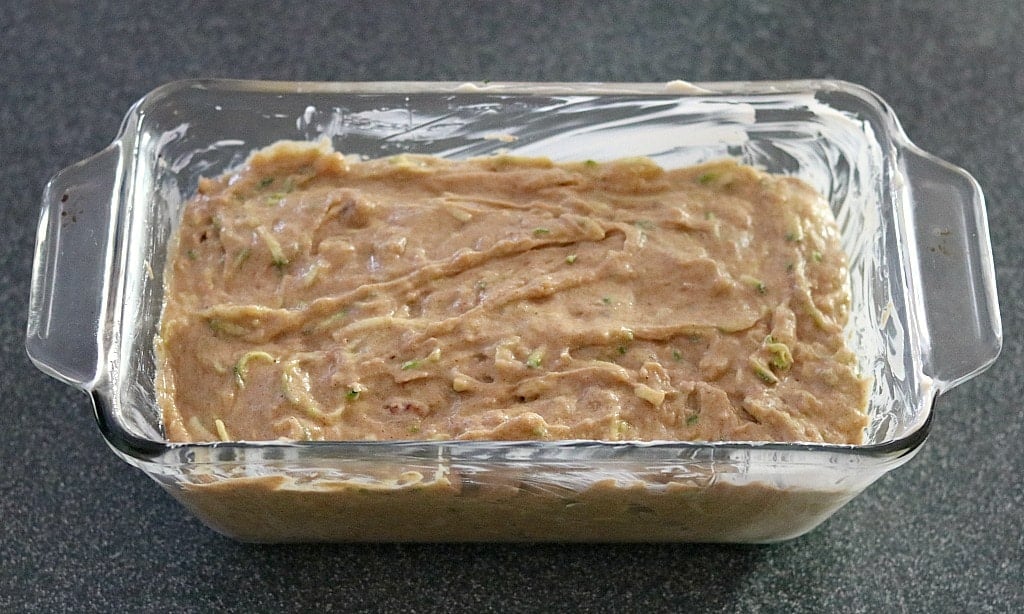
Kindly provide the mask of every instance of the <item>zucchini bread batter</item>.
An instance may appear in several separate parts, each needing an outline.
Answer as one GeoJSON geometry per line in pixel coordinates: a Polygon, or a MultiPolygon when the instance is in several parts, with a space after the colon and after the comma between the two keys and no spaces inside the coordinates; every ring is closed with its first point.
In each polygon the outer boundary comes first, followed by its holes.
{"type": "Polygon", "coordinates": [[[820,195],[798,179],[773,176],[727,161],[668,171],[643,158],[556,164],[547,159],[503,155],[460,161],[411,154],[358,162],[321,144],[282,142],[255,153],[235,172],[200,182],[198,193],[187,205],[169,259],[158,351],[158,395],[170,441],[483,439],[488,440],[686,440],[862,442],[869,385],[843,341],[849,306],[846,264],[834,218],[820,195]]]}

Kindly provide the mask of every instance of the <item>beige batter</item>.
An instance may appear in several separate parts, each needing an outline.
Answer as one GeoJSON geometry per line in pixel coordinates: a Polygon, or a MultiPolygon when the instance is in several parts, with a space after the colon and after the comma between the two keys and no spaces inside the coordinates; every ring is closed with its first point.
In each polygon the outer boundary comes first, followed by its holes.
{"type": "Polygon", "coordinates": [[[497,440],[751,440],[861,443],[868,387],[843,339],[849,304],[845,259],[831,212],[818,194],[797,179],[772,176],[728,161],[666,171],[647,159],[555,164],[546,159],[500,156],[460,161],[407,155],[359,163],[316,144],[281,143],[256,153],[236,173],[201,181],[198,194],[186,207],[171,259],[158,350],[160,358],[159,391],[167,435],[171,441],[480,439],[497,440]]]}

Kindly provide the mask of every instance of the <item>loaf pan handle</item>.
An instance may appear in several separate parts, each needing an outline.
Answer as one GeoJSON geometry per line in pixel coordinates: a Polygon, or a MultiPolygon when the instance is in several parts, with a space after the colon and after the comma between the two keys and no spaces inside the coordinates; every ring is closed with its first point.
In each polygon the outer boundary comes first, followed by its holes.
{"type": "Polygon", "coordinates": [[[28,318],[26,348],[30,359],[45,373],[77,387],[89,389],[96,377],[103,343],[100,332],[109,284],[108,266],[113,220],[116,215],[121,183],[121,146],[116,143],[101,152],[58,173],[46,186],[36,238],[28,318]]]}
{"type": "Polygon", "coordinates": [[[994,362],[1001,349],[1002,334],[992,254],[983,193],[978,183],[968,173],[913,146],[909,146],[902,153],[903,172],[913,207],[913,228],[919,256],[920,286],[927,329],[926,373],[934,379],[940,393],[977,375],[994,362]]]}

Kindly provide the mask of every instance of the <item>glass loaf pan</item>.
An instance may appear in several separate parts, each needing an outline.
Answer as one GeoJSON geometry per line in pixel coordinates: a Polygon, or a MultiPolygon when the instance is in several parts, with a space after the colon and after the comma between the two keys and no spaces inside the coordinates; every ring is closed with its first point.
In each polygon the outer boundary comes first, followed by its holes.
{"type": "Polygon", "coordinates": [[[1001,332],[983,195],[970,175],[913,147],[885,101],[863,87],[836,81],[689,84],[455,83],[300,83],[206,80],[171,83],[154,90],[130,109],[116,139],[106,150],[57,174],[46,188],[38,231],[27,336],[27,352],[41,370],[91,394],[100,431],[116,454],[150,476],[210,526],[234,538],[253,541],[378,540],[522,540],[770,542],[794,537],[812,529],[880,476],[908,461],[926,440],[936,396],[987,368],[1000,352],[1001,332]],[[214,176],[239,164],[253,150],[283,139],[314,140],[328,137],[339,152],[374,157],[409,152],[461,158],[505,151],[561,161],[646,156],[668,168],[728,157],[774,172],[799,176],[825,195],[836,215],[850,262],[853,307],[847,337],[873,384],[865,445],[745,442],[260,442],[172,444],[165,440],[154,395],[154,340],[160,315],[167,244],[184,202],[194,193],[199,176],[214,176]]]}

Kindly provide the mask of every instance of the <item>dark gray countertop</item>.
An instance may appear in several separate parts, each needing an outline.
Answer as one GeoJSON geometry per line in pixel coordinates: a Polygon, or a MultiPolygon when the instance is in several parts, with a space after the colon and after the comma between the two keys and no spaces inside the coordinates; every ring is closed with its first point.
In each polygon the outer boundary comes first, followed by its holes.
{"type": "Polygon", "coordinates": [[[0,12],[0,197],[0,388],[4,398],[0,438],[0,610],[194,611],[295,609],[404,611],[537,609],[767,611],[1024,611],[1024,452],[1022,306],[1024,295],[1024,10],[1017,0],[936,3],[923,0],[896,3],[710,2],[684,8],[666,3],[522,3],[450,6],[448,2],[303,5],[277,10],[240,2],[113,4],[3,2],[0,12]],[[201,526],[150,480],[112,455],[95,428],[87,396],[34,370],[23,349],[34,231],[43,187],[53,173],[105,147],[131,103],[162,82],[200,76],[318,80],[746,80],[827,77],[862,83],[888,100],[917,145],[974,173],[986,192],[1005,333],[1004,354],[990,371],[938,399],[932,436],[915,460],[884,478],[808,536],[773,546],[667,545],[341,545],[257,546],[235,543],[201,526]]]}

